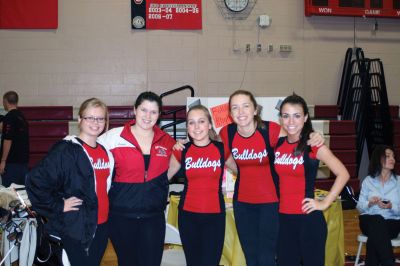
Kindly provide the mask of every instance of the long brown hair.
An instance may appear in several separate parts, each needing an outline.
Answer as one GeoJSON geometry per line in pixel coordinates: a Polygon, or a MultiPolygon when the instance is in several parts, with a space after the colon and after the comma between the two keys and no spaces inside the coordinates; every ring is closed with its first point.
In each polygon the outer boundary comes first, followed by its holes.
{"type": "Polygon", "coordinates": [[[294,95],[287,96],[283,101],[280,106],[280,108],[279,115],[282,116],[282,110],[285,104],[296,105],[298,105],[302,107],[304,116],[307,116],[307,118],[300,134],[300,140],[296,148],[295,149],[294,153],[296,156],[301,154],[307,147],[307,142],[309,138],[311,133],[315,131],[314,130],[312,126],[311,118],[309,114],[308,107],[304,99],[300,96],[294,93],[292,94],[294,95]]]}
{"type": "Polygon", "coordinates": [[[257,100],[256,102],[254,95],[249,91],[245,90],[237,90],[231,94],[229,98],[229,107],[231,110],[231,104],[232,98],[238,95],[243,95],[248,96],[253,105],[255,110],[256,110],[256,114],[254,116],[254,120],[256,121],[258,129],[259,128],[265,128],[265,126],[262,119],[260,115],[261,111],[261,106],[257,104],[257,100]]]}

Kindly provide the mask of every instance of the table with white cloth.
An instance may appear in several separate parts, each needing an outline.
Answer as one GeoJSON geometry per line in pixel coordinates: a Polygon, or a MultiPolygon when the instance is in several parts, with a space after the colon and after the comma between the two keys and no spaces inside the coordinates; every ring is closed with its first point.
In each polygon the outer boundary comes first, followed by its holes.
{"type": "MultiPolygon", "coordinates": [[[[325,256],[325,266],[337,266],[344,265],[344,238],[343,217],[342,208],[340,200],[336,200],[328,209],[323,212],[327,223],[328,231],[325,256]]],[[[245,260],[236,229],[234,216],[231,201],[231,199],[225,199],[227,207],[226,210],[226,221],[225,238],[222,257],[220,265],[241,266],[246,265],[245,260]]],[[[179,196],[170,196],[170,203],[167,220],[168,223],[178,228],[178,214],[179,196]]],[[[315,195],[320,196],[325,194],[328,192],[317,190],[315,195]]]]}

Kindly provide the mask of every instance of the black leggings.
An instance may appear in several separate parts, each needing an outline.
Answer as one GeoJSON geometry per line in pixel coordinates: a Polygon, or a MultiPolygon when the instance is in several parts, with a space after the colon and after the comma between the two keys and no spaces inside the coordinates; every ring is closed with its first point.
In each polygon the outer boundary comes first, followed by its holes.
{"type": "Polygon", "coordinates": [[[211,214],[205,214],[189,212],[180,210],[178,216],[179,230],[187,264],[189,266],[215,266],[219,265],[223,249],[225,230],[225,213],[211,214]]]}
{"type": "Polygon", "coordinates": [[[94,239],[93,239],[90,247],[88,253],[84,249],[81,245],[79,241],[68,237],[62,237],[63,248],[66,252],[71,266],[78,266],[82,265],[95,266],[99,266],[101,262],[103,256],[108,242],[108,223],[104,223],[97,226],[97,228],[94,239]]]}
{"type": "Polygon", "coordinates": [[[280,221],[277,258],[279,266],[296,266],[300,265],[307,266],[324,266],[325,254],[325,247],[327,235],[327,227],[325,219],[321,211],[314,211],[309,214],[280,214],[279,221],[280,221]]]}
{"type": "Polygon", "coordinates": [[[236,226],[239,238],[245,257],[247,266],[275,266],[276,247],[277,243],[279,225],[278,208],[278,203],[255,204],[233,201],[234,214],[236,226]]]}
{"type": "Polygon", "coordinates": [[[394,261],[394,257],[393,250],[391,244],[391,239],[396,238],[400,231],[400,220],[385,220],[382,216],[378,215],[359,215],[360,225],[360,229],[364,235],[368,236],[367,244],[366,245],[367,249],[366,256],[366,266],[376,266],[374,265],[390,266],[395,265],[394,261]]]}
{"type": "Polygon", "coordinates": [[[118,266],[160,266],[162,258],[164,243],[166,226],[164,212],[158,215],[146,218],[129,218],[117,215],[111,215],[109,220],[110,230],[110,237],[118,259],[118,266]]]}

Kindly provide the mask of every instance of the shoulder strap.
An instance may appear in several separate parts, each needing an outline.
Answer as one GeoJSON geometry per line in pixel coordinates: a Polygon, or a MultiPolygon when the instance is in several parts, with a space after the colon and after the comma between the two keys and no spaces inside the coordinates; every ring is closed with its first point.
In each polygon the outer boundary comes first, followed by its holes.
{"type": "Polygon", "coordinates": [[[310,158],[310,154],[311,150],[310,146],[306,146],[306,147],[303,153],[304,165],[304,169],[306,186],[305,197],[312,198],[314,198],[315,178],[316,179],[319,164],[319,160],[310,158]]]}
{"type": "Polygon", "coordinates": [[[234,123],[230,123],[232,124],[229,124],[227,129],[229,145],[229,149],[232,150],[232,145],[234,136],[237,131],[237,125],[234,123]]]}
{"type": "Polygon", "coordinates": [[[267,148],[270,147],[269,132],[269,121],[263,121],[264,127],[266,128],[257,128],[262,135],[267,146],[267,148]]]}
{"type": "Polygon", "coordinates": [[[225,160],[224,147],[223,143],[219,141],[212,141],[213,143],[217,148],[220,154],[221,162],[221,168],[223,169],[225,164],[225,160]]]}
{"type": "MultiPolygon", "coordinates": [[[[187,142],[189,143],[184,144],[184,149],[182,150],[181,157],[181,166],[184,166],[185,164],[186,154],[188,150],[192,143],[191,142],[187,142]]],[[[183,168],[184,170],[184,167],[183,168]]]]}

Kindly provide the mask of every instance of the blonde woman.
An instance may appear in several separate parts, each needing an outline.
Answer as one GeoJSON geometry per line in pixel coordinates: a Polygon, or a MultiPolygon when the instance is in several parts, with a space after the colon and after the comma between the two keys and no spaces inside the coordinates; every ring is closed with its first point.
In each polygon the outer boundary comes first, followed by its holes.
{"type": "Polygon", "coordinates": [[[108,191],[110,187],[114,162],[111,154],[101,145],[97,141],[97,137],[106,129],[108,122],[108,111],[106,105],[98,99],[92,97],[81,104],[79,112],[79,136],[68,136],[53,146],[46,157],[27,175],[26,187],[33,209],[40,215],[48,219],[45,228],[48,233],[61,239],[64,248],[72,266],[87,265],[99,265],[106,249],[108,237],[108,191]]]}

